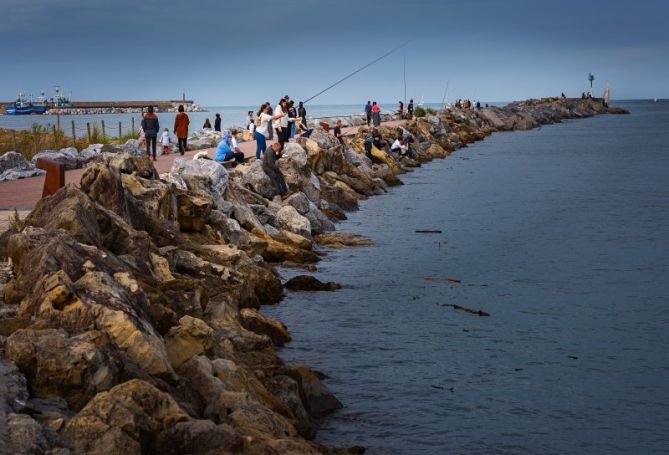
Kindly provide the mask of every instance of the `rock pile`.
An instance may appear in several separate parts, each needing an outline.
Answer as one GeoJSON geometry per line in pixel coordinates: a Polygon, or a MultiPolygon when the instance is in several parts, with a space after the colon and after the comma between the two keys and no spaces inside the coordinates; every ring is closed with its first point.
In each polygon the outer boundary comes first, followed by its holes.
{"type": "MultiPolygon", "coordinates": [[[[333,232],[335,221],[346,217],[345,211],[357,208],[359,201],[399,183],[400,173],[510,125],[512,129],[586,115],[592,111],[580,104],[550,107],[533,105],[505,110],[448,111],[407,123],[405,129],[416,136],[414,160],[397,161],[384,147],[372,149],[372,160],[364,155],[361,134],[350,139],[346,152],[332,136],[318,130],[309,138],[288,145],[279,164],[291,192],[287,198],[276,198],[270,180],[256,164],[238,166],[230,173],[214,161],[177,159],[169,173],[158,176],[150,159],[123,151],[96,150],[94,156],[109,154],[104,160],[90,164],[78,186],[69,185],[39,202],[23,223],[0,235],[0,258],[11,258],[12,272],[3,286],[0,307],[0,446],[10,453],[202,454],[223,453],[260,453],[331,454],[360,453],[362,448],[339,449],[312,443],[319,419],[342,407],[314,371],[305,366],[285,365],[275,350],[292,339],[285,325],[259,313],[259,306],[280,301],[284,287],[273,263],[299,266],[319,261],[324,245],[336,247],[370,245],[369,239],[333,232]]],[[[286,284],[292,289],[335,290],[340,286],[301,276],[286,284]]],[[[398,134],[396,129],[380,128],[385,138],[398,134]]]]}

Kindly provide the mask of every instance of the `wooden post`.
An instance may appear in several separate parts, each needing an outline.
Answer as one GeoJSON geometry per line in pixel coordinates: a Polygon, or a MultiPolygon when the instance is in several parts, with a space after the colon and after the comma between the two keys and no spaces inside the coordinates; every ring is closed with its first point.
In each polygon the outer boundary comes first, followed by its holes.
{"type": "Polygon", "coordinates": [[[38,142],[36,126],[34,123],[32,128],[33,136],[33,146],[34,154],[37,154],[38,152],[38,142]]]}
{"type": "Polygon", "coordinates": [[[87,122],[87,132],[88,142],[90,146],[91,140],[91,131],[90,122],[87,122]]]}
{"type": "Polygon", "coordinates": [[[135,121],[134,117],[135,116],[131,117],[131,127],[132,135],[135,136],[135,121]]]}
{"type": "Polygon", "coordinates": [[[73,145],[76,149],[76,136],[75,123],[73,119],[71,122],[72,137],[73,143],[73,145]]]}
{"type": "Polygon", "coordinates": [[[20,153],[18,147],[18,145],[16,137],[16,131],[14,130],[12,130],[12,135],[14,147],[14,151],[15,151],[18,153],[20,153]]]}
{"type": "Polygon", "coordinates": [[[118,123],[118,136],[119,144],[121,139],[122,133],[122,124],[120,120],[118,123]]]}
{"type": "Polygon", "coordinates": [[[60,117],[60,113],[57,113],[56,115],[56,119],[57,125],[56,123],[57,128],[56,129],[60,131],[61,130],[60,117]]]}
{"type": "Polygon", "coordinates": [[[52,125],[52,130],[53,140],[54,148],[57,148],[57,141],[56,130],[56,126],[54,125],[52,125]]]}
{"type": "Polygon", "coordinates": [[[104,120],[101,121],[102,129],[102,133],[103,141],[106,135],[105,132],[105,124],[104,120]]]}

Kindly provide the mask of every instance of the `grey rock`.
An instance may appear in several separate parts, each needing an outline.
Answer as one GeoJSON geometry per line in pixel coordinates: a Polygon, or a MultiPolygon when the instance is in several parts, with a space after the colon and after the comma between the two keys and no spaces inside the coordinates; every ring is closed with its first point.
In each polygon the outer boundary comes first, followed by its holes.
{"type": "Polygon", "coordinates": [[[245,169],[243,176],[242,174],[241,182],[243,186],[255,192],[268,199],[272,199],[276,192],[276,188],[273,182],[267,174],[263,170],[261,162],[257,160],[245,169]]]}
{"type": "Polygon", "coordinates": [[[15,180],[44,174],[45,172],[40,169],[36,169],[32,163],[28,161],[20,154],[11,150],[0,157],[0,181],[4,181],[15,180]]]}
{"type": "Polygon", "coordinates": [[[279,228],[284,229],[307,238],[311,238],[311,223],[307,218],[299,214],[299,213],[294,207],[287,205],[280,209],[276,216],[277,224],[279,228]]]}
{"type": "Polygon", "coordinates": [[[223,199],[223,195],[229,182],[229,176],[227,170],[220,164],[212,160],[191,160],[184,158],[177,158],[174,162],[170,173],[181,178],[186,184],[189,190],[204,193],[210,195],[213,199],[215,208],[226,206],[223,199]]]}
{"type": "Polygon", "coordinates": [[[31,161],[34,166],[39,158],[48,159],[64,165],[66,170],[76,169],[82,167],[83,161],[77,149],[73,147],[70,147],[59,150],[45,150],[35,155],[31,161]]]}
{"type": "Polygon", "coordinates": [[[285,203],[294,207],[302,216],[309,212],[310,208],[310,202],[306,195],[301,192],[299,192],[292,195],[285,200],[285,203]]]}

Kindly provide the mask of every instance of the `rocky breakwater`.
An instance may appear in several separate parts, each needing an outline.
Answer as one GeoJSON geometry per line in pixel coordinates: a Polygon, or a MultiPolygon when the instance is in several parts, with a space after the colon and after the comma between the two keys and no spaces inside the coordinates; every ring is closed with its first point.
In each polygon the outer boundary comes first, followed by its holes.
{"type": "MultiPolygon", "coordinates": [[[[439,157],[498,130],[525,128],[532,121],[548,123],[597,113],[585,103],[570,105],[524,107],[485,111],[449,111],[408,122],[404,128],[415,135],[415,159],[399,161],[380,143],[372,149],[372,159],[364,155],[361,134],[349,139],[346,151],[332,135],[317,129],[310,138],[286,146],[280,165],[290,189],[288,197],[275,198],[273,185],[258,163],[238,166],[230,173],[212,160],[178,158],[170,172],[159,176],[149,159],[123,152],[88,167],[78,186],[69,185],[39,202],[23,223],[17,223],[0,236],[0,257],[11,260],[11,272],[2,274],[0,310],[0,447],[10,453],[68,453],[145,454],[278,453],[310,454],[359,453],[363,448],[337,449],[312,442],[319,419],[342,406],[323,383],[323,375],[304,366],[285,365],[275,350],[292,339],[285,325],[258,312],[260,305],[278,303],[284,290],[275,263],[310,269],[330,247],[368,245],[369,240],[333,231],[335,224],[367,197],[385,192],[408,168],[439,157]]],[[[402,130],[380,128],[386,138],[402,130]]],[[[337,289],[336,283],[326,283],[322,288],[337,289]]]]}

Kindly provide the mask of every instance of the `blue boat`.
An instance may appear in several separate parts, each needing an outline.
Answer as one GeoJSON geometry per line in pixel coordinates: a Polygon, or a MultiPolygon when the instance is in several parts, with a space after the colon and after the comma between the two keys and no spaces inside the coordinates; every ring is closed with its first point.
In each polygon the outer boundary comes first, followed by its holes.
{"type": "Polygon", "coordinates": [[[17,97],[17,101],[6,107],[6,115],[20,115],[43,114],[48,110],[48,106],[43,96],[38,98],[36,102],[27,99],[21,92],[17,97]]]}

